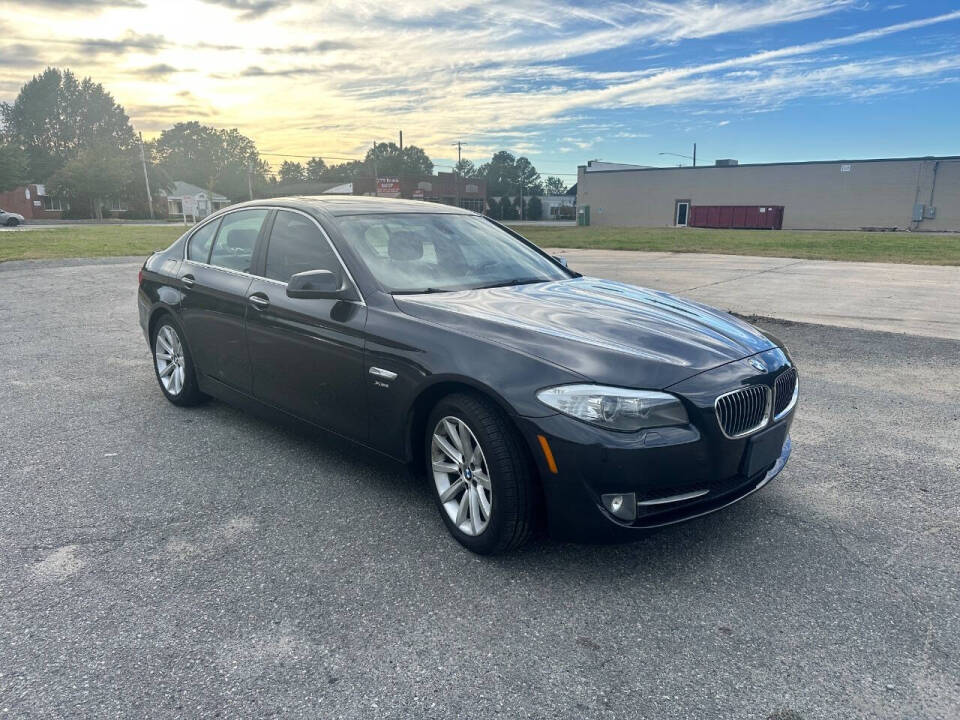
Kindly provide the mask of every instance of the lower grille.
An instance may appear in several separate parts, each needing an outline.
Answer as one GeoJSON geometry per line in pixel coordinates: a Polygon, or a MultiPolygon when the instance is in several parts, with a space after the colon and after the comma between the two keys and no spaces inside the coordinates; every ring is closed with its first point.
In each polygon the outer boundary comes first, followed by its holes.
{"type": "Polygon", "coordinates": [[[774,419],[778,419],[787,412],[792,409],[796,401],[798,386],[798,376],[796,368],[790,368],[776,378],[774,385],[774,419]]]}
{"type": "Polygon", "coordinates": [[[752,385],[720,396],[715,402],[715,406],[718,422],[724,434],[729,438],[737,438],[751,433],[762,428],[768,423],[770,406],[770,389],[763,385],[752,385]]]}

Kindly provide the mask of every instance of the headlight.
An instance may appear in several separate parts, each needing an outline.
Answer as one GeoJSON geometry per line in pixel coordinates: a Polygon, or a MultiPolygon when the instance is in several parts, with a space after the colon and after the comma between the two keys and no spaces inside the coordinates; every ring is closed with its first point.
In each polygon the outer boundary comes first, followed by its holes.
{"type": "Polygon", "coordinates": [[[537,393],[537,398],[546,405],[560,412],[580,420],[612,430],[623,431],[636,431],[640,429],[688,424],[688,416],[680,400],[675,396],[661,392],[629,389],[587,384],[575,384],[545,388],[537,393]]]}

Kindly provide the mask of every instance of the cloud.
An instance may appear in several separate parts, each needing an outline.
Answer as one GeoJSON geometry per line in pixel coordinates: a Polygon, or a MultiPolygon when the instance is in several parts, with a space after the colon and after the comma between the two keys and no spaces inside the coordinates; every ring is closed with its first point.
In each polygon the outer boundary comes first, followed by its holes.
{"type": "Polygon", "coordinates": [[[230,9],[242,11],[240,17],[244,19],[253,19],[271,11],[283,8],[291,5],[291,0],[202,0],[210,4],[223,6],[230,9]]]}
{"type": "Polygon", "coordinates": [[[79,46],[83,51],[94,54],[101,53],[108,53],[116,55],[123,55],[133,51],[153,53],[170,46],[170,42],[161,35],[153,34],[146,34],[142,35],[132,31],[128,31],[125,35],[117,39],[92,39],[73,41],[67,43],[79,46]]]}
{"type": "Polygon", "coordinates": [[[157,79],[166,77],[175,73],[182,72],[182,70],[165,63],[158,63],[153,65],[135,70],[135,72],[143,76],[157,79]]]}
{"type": "MultiPolygon", "coordinates": [[[[111,8],[142,8],[146,4],[141,0],[31,0],[30,5],[33,6],[48,7],[60,10],[80,10],[87,11],[91,9],[97,10],[111,8]]],[[[22,3],[17,3],[22,10],[24,7],[22,3]]]]}
{"type": "Polygon", "coordinates": [[[266,54],[322,54],[339,50],[344,50],[356,48],[355,42],[344,40],[322,40],[310,44],[271,48],[261,48],[260,52],[266,54]]]}

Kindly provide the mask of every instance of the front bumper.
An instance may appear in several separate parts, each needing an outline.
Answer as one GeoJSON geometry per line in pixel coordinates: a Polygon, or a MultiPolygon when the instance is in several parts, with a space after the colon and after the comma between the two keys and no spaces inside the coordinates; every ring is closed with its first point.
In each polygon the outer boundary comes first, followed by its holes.
{"type": "MultiPolygon", "coordinates": [[[[792,446],[789,433],[796,409],[757,433],[737,439],[725,438],[718,425],[712,401],[721,393],[743,383],[759,382],[756,371],[734,363],[676,386],[676,394],[683,399],[692,423],[687,426],[655,429],[634,433],[619,433],[601,429],[560,414],[537,418],[519,418],[520,425],[538,465],[544,493],[549,531],[555,538],[583,542],[611,542],[635,539],[663,527],[715,512],[761,489],[780,473],[790,457],[792,446]],[[631,509],[636,502],[636,517],[628,519],[616,516],[604,503],[603,496],[622,496],[631,509]],[[546,458],[539,437],[544,436],[554,456],[555,473],[546,458]]],[[[788,363],[786,358],[761,381],[770,382],[788,363]]]]}

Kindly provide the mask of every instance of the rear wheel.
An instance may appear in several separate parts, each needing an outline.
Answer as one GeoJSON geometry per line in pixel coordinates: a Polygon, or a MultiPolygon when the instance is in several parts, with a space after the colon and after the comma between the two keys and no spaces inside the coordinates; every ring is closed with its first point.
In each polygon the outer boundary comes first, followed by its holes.
{"type": "Polygon", "coordinates": [[[514,429],[502,411],[490,401],[480,396],[458,393],[442,399],[433,410],[428,421],[425,442],[427,470],[442,519],[455,539],[471,551],[481,554],[494,554],[520,547],[529,537],[533,528],[534,496],[531,468],[514,429]]]}
{"type": "Polygon", "coordinates": [[[182,331],[177,323],[169,316],[165,315],[156,324],[152,337],[152,345],[155,373],[161,389],[167,399],[176,405],[185,406],[198,404],[207,397],[199,390],[196,380],[194,367],[189,349],[184,341],[182,331]]]}

